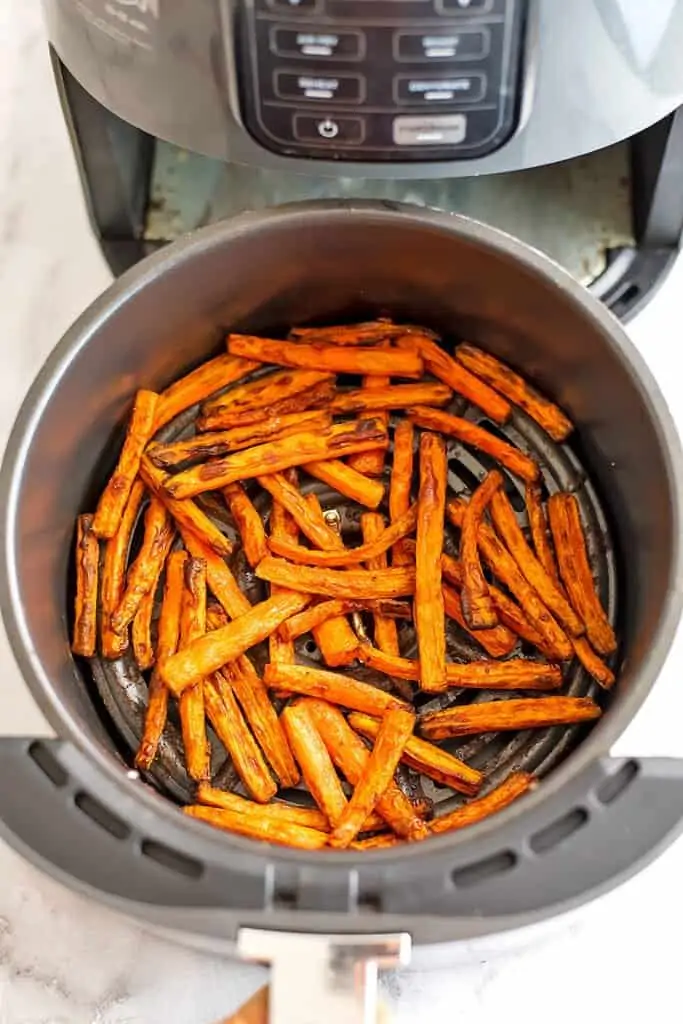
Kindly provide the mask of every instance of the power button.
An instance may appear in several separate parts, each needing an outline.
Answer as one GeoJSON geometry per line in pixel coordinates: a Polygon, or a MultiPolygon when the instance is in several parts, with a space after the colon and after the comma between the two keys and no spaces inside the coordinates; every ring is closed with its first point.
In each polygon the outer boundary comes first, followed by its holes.
{"type": "Polygon", "coordinates": [[[337,137],[339,133],[339,126],[338,122],[327,117],[326,119],[318,123],[318,133],[323,139],[331,140],[337,137]]]}
{"type": "Polygon", "coordinates": [[[365,125],[363,117],[357,117],[330,115],[318,116],[296,113],[293,118],[293,135],[299,141],[319,144],[358,145],[363,142],[365,135],[365,125]]]}

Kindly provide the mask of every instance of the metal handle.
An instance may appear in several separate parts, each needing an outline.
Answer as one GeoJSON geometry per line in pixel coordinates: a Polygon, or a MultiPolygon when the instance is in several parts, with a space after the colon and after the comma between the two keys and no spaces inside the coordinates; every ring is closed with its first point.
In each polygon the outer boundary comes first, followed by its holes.
{"type": "Polygon", "coordinates": [[[411,952],[411,938],[407,933],[368,935],[315,935],[247,929],[242,929],[238,935],[237,950],[244,959],[270,964],[271,972],[268,1024],[376,1024],[378,1012],[378,969],[408,964],[411,952]]]}

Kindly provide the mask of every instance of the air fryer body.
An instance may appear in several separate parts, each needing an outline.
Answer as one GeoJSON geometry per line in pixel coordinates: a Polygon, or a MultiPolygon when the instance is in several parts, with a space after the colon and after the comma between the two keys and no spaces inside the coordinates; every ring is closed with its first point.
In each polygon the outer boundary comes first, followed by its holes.
{"type": "Polygon", "coordinates": [[[127,0],[44,0],[52,46],[72,75],[103,106],[150,135],[225,161],[348,177],[456,177],[522,169],[558,161],[605,147],[660,121],[683,103],[683,1],[663,0],[647,3],[618,0],[400,0],[127,0]]]}

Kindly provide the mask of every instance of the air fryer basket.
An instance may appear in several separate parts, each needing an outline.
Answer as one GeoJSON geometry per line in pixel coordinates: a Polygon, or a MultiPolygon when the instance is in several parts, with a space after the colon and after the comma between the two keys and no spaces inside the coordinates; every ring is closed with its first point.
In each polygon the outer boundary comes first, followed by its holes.
{"type": "MultiPolygon", "coordinates": [[[[0,786],[0,822],[10,841],[53,874],[158,927],[230,943],[244,927],[366,936],[408,932],[416,944],[432,944],[516,926],[585,900],[635,871],[678,832],[683,815],[683,769],[678,761],[651,759],[615,761],[608,752],[653,685],[677,623],[681,601],[680,452],[662,397],[615,320],[559,268],[506,235],[464,219],[384,204],[331,202],[240,217],[182,240],[128,272],[72,327],[41,372],[17,420],[0,478],[3,515],[3,613],[23,677],[59,737],[54,741],[0,740],[0,769],[13,784],[0,786]],[[131,395],[138,386],[161,387],[220,348],[227,328],[265,334],[293,323],[369,316],[383,312],[479,343],[518,367],[564,406],[580,428],[570,450],[546,444],[521,416],[510,427],[542,458],[548,486],[577,487],[587,513],[605,594],[618,616],[622,644],[619,682],[605,716],[586,737],[567,731],[566,747],[556,746],[557,734],[526,735],[477,753],[495,772],[524,764],[545,777],[537,790],[496,817],[462,832],[433,838],[426,844],[363,855],[275,849],[235,836],[223,835],[182,817],[165,796],[142,784],[126,763],[126,736],[117,744],[88,683],[68,652],[66,585],[74,516],[92,503],[111,464],[131,395]],[[583,486],[583,466],[595,487],[583,486]]],[[[452,484],[466,486],[479,468],[458,451],[452,484]]],[[[124,678],[95,667],[101,693],[113,695],[124,678]]],[[[119,729],[135,727],[129,704],[117,710],[119,729]]],[[[573,693],[585,692],[589,682],[578,672],[573,693]]]]}

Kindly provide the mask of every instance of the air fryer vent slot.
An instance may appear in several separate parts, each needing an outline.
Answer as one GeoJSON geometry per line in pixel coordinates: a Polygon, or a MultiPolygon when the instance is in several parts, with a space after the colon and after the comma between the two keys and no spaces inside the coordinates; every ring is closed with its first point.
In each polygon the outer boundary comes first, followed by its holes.
{"type": "Polygon", "coordinates": [[[201,862],[177,851],[163,844],[150,840],[144,840],[141,845],[141,851],[144,856],[154,861],[169,870],[188,878],[199,879],[203,874],[204,868],[201,862]]]}
{"type": "Polygon", "coordinates": [[[28,749],[28,755],[36,765],[55,787],[60,788],[66,787],[69,781],[69,777],[67,773],[47,746],[40,742],[33,742],[28,749]]]}
{"type": "Polygon", "coordinates": [[[128,825],[88,793],[79,791],[74,798],[75,805],[98,826],[118,840],[125,840],[129,838],[132,832],[128,825]]]}
{"type": "Polygon", "coordinates": [[[274,910],[296,910],[298,907],[298,895],[296,890],[291,888],[276,888],[273,893],[272,904],[274,910]]]}
{"type": "Polygon", "coordinates": [[[490,880],[497,875],[510,871],[516,867],[518,859],[516,854],[512,850],[501,852],[490,857],[453,871],[451,877],[455,886],[459,888],[469,888],[490,880]]]}
{"type": "Polygon", "coordinates": [[[380,893],[365,893],[358,896],[357,906],[360,913],[377,914],[382,913],[382,899],[380,893]]]}
{"type": "Polygon", "coordinates": [[[637,761],[631,760],[625,763],[599,786],[596,794],[599,801],[604,805],[608,805],[612,803],[621,796],[635,779],[639,772],[639,766],[637,761]]]}
{"type": "Polygon", "coordinates": [[[589,816],[586,810],[582,808],[575,808],[532,836],[529,842],[530,847],[535,854],[542,854],[548,852],[558,846],[589,821],[589,816]]]}

